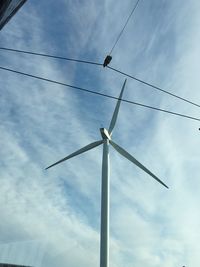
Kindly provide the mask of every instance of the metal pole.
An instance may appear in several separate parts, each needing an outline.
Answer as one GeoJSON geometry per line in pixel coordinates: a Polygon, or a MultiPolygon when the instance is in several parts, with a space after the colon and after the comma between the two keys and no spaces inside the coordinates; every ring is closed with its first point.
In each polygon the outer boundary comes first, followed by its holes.
{"type": "Polygon", "coordinates": [[[109,192],[110,194],[109,186],[110,188],[109,181],[110,172],[109,163],[109,141],[108,139],[104,139],[103,148],[102,170],[102,179],[101,200],[101,226],[100,247],[100,267],[109,267],[109,192]]]}

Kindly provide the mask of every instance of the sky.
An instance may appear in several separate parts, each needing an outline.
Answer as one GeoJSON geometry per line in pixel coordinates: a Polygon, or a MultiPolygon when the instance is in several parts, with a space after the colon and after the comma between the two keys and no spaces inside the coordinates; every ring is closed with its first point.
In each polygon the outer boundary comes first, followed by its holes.
{"type": "MultiPolygon", "coordinates": [[[[44,170],[47,166],[89,143],[101,139],[99,128],[109,126],[116,101],[49,83],[0,70],[0,258],[0,262],[14,263],[39,267],[66,267],[99,266],[101,170],[102,146],[47,170],[44,170]]],[[[117,123],[112,136],[114,140],[154,173],[169,186],[168,190],[110,148],[111,167],[110,208],[110,266],[116,267],[125,266],[171,267],[186,266],[198,267],[200,260],[199,230],[200,222],[199,204],[200,200],[199,162],[200,156],[200,141],[199,122],[154,111],[122,102],[117,123]]],[[[200,2],[196,0],[183,1],[179,0],[141,0],[135,12],[113,52],[111,66],[164,89],[200,104],[199,78],[200,60],[200,2]]],[[[0,47],[19,49],[103,63],[104,58],[108,54],[136,1],[92,0],[85,1],[75,0],[45,1],[33,0],[27,2],[0,32],[0,47]]],[[[118,97],[125,77],[101,66],[88,65],[8,52],[0,50],[0,66],[40,76],[118,97]]],[[[200,118],[199,108],[157,91],[128,78],[123,98],[200,118]]]]}

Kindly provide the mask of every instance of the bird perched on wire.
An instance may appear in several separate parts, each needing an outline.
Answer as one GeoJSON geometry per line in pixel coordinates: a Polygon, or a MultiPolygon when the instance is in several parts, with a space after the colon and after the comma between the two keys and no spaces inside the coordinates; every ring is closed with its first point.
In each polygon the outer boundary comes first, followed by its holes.
{"type": "Polygon", "coordinates": [[[112,58],[112,56],[108,55],[107,55],[104,61],[103,66],[104,67],[105,67],[111,62],[112,58]]]}

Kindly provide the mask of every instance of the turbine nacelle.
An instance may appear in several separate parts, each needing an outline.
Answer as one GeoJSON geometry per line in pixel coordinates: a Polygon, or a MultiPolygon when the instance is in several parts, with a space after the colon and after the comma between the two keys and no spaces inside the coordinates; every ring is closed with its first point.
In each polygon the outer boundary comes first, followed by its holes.
{"type": "Polygon", "coordinates": [[[107,129],[103,128],[100,128],[100,132],[103,139],[105,140],[106,139],[111,140],[111,137],[107,129]]]}

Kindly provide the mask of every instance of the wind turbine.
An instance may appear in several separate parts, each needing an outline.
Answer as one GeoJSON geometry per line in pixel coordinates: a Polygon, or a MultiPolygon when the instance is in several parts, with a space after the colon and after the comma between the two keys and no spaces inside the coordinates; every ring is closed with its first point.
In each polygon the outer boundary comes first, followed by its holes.
{"type": "Polygon", "coordinates": [[[100,245],[100,267],[109,267],[109,195],[110,191],[109,186],[110,185],[109,178],[110,174],[109,161],[109,144],[111,144],[114,149],[127,159],[143,170],[161,184],[167,188],[169,187],[137,160],[124,149],[114,142],[111,137],[113,130],[115,126],[120,106],[122,97],[126,82],[126,79],[123,85],[111,120],[110,125],[108,130],[105,128],[100,128],[100,131],[102,138],[101,140],[91,143],[64,158],[49,166],[45,169],[48,169],[58,164],[78,155],[94,148],[102,144],[103,144],[102,172],[102,176],[101,199],[101,222],[100,245]]]}

